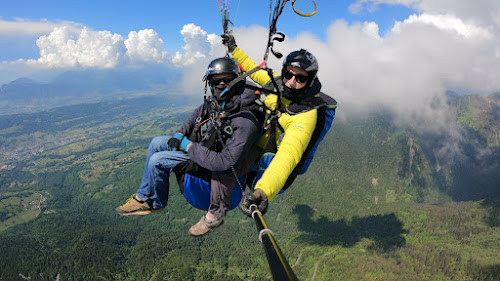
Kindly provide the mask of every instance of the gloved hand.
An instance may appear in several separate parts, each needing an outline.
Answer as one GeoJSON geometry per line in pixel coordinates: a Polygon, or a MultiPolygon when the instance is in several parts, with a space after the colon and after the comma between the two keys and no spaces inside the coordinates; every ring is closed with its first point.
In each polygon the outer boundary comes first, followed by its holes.
{"type": "Polygon", "coordinates": [[[264,191],[260,189],[255,189],[254,191],[249,193],[244,196],[242,203],[238,206],[241,211],[245,214],[250,217],[252,217],[252,211],[250,207],[252,205],[256,205],[263,216],[266,213],[268,205],[268,198],[264,191]]]}
{"type": "Polygon", "coordinates": [[[178,133],[177,133],[173,136],[175,137],[170,138],[167,143],[170,149],[173,151],[179,150],[179,149],[181,145],[181,141],[184,136],[182,134],[178,133]]]}
{"type": "Polygon", "coordinates": [[[231,33],[227,32],[221,35],[222,39],[222,43],[226,46],[228,47],[229,52],[231,52],[235,50],[237,46],[234,36],[231,33]]]}
{"type": "Polygon", "coordinates": [[[188,148],[189,144],[193,143],[188,138],[184,137],[181,142],[180,147],[181,150],[187,153],[188,148]]]}

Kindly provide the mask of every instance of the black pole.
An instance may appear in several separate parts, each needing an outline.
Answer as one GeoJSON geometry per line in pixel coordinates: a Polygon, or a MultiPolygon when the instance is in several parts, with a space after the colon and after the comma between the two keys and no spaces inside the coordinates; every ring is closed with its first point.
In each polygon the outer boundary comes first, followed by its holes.
{"type": "Polygon", "coordinates": [[[283,254],[282,253],[274,238],[271,230],[270,230],[265,222],[261,213],[258,209],[256,205],[251,205],[252,215],[256,223],[257,229],[259,232],[259,238],[263,245],[267,258],[268,262],[274,281],[298,281],[298,280],[283,254]]]}

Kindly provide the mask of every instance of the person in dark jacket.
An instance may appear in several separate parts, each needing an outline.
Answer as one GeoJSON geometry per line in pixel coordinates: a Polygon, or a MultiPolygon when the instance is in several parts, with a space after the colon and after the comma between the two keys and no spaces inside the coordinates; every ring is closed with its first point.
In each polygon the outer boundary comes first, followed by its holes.
{"type": "Polygon", "coordinates": [[[209,178],[211,193],[208,211],[199,222],[190,228],[189,233],[195,236],[204,235],[217,226],[221,225],[229,208],[229,199],[236,182],[236,177],[245,173],[244,169],[248,166],[244,160],[258,135],[260,128],[260,120],[254,111],[246,109],[254,105],[257,97],[255,91],[245,88],[245,79],[228,88],[228,84],[241,74],[238,64],[230,58],[224,57],[215,60],[210,63],[204,79],[212,94],[205,101],[203,105],[199,106],[183,124],[173,137],[165,136],[155,137],[150,143],[141,185],[135,194],[130,197],[125,204],[114,209],[119,215],[145,215],[163,210],[168,202],[169,182],[170,172],[199,174],[209,178]]]}

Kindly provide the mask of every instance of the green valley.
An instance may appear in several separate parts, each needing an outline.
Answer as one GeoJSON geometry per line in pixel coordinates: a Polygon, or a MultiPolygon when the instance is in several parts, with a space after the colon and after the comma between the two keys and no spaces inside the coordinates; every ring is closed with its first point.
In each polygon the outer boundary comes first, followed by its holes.
{"type": "MultiPolygon", "coordinates": [[[[172,177],[169,203],[165,212],[141,217],[119,217],[113,210],[135,192],[140,181],[148,142],[156,135],[171,134],[202,98],[185,99],[167,96],[149,96],[137,98],[61,107],[37,113],[0,116],[0,280],[212,280],[273,280],[253,221],[236,209],[229,213],[224,225],[203,238],[192,238],[186,231],[204,212],[191,207],[183,197],[172,177]]],[[[299,280],[500,280],[500,158],[499,95],[454,97],[451,101],[457,126],[464,133],[457,145],[463,153],[444,157],[437,148],[448,140],[447,136],[426,133],[412,127],[395,125],[392,115],[378,112],[352,119],[337,119],[320,147],[308,172],[297,179],[290,189],[272,201],[265,218],[299,280]]]]}

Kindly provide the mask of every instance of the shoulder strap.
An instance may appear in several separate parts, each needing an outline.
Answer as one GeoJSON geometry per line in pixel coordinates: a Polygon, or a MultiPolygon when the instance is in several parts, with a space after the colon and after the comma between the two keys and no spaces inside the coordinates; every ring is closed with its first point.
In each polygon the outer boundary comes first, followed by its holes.
{"type": "Polygon", "coordinates": [[[201,109],[195,121],[195,122],[194,126],[192,130],[189,134],[188,139],[194,142],[199,142],[201,139],[199,133],[200,135],[200,124],[202,121],[204,116],[206,115],[208,102],[206,98],[207,97],[204,97],[204,101],[201,109]]]}

